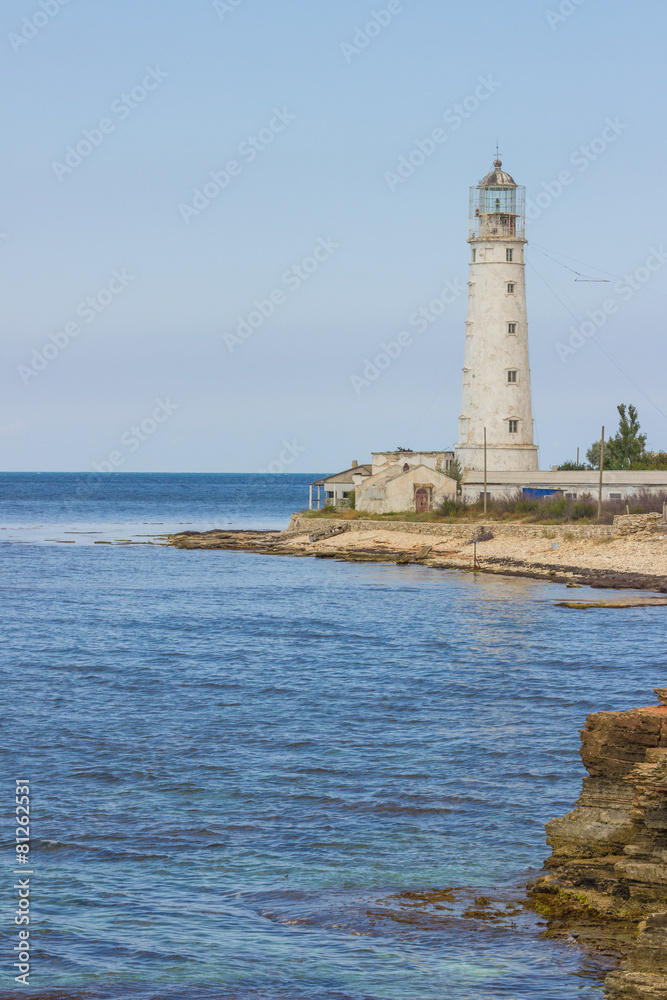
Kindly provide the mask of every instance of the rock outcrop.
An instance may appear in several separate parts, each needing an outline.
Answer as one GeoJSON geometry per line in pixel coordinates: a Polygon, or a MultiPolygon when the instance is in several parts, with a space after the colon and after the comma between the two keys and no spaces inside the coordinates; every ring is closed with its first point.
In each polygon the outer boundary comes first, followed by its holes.
{"type": "Polygon", "coordinates": [[[533,905],[547,917],[552,927],[566,929],[584,941],[617,949],[624,957],[620,970],[610,974],[605,981],[605,995],[611,1000],[667,1000],[667,689],[655,689],[662,704],[623,712],[599,712],[589,716],[582,734],[581,757],[590,777],[583,778],[582,794],[572,812],[547,823],[547,841],[554,851],[546,863],[547,873],[529,887],[533,905]]]}
{"type": "Polygon", "coordinates": [[[203,532],[188,531],[160,537],[165,543],[180,549],[241,550],[263,554],[330,558],[353,562],[393,562],[402,565],[416,563],[437,569],[473,569],[486,573],[520,576],[601,588],[649,590],[667,594],[667,532],[637,531],[615,536],[610,525],[554,525],[474,522],[396,521],[383,519],[322,517],[293,514],[288,531],[232,531],[221,528],[203,532]]]}

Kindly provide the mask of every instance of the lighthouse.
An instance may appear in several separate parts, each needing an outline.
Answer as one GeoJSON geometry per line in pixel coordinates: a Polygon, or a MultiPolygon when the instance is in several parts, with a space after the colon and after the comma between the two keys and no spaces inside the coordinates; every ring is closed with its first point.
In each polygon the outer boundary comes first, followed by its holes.
{"type": "Polygon", "coordinates": [[[486,431],[487,470],[533,471],[539,469],[537,448],[534,444],[526,309],[524,252],[525,192],[502,167],[501,159],[496,159],[493,168],[476,187],[470,188],[470,257],[461,414],[459,420],[459,440],[455,451],[462,467],[480,471],[484,466],[484,436],[486,431]]]}

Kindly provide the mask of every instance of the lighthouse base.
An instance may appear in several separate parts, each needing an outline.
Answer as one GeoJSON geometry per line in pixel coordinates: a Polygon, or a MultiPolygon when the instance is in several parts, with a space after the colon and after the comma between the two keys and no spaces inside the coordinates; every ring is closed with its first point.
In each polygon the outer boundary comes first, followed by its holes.
{"type": "MultiPolygon", "coordinates": [[[[486,450],[487,456],[487,471],[539,471],[538,454],[538,448],[534,445],[488,445],[486,450]]],[[[464,470],[477,471],[484,471],[484,445],[460,444],[455,446],[457,459],[464,470]]]]}

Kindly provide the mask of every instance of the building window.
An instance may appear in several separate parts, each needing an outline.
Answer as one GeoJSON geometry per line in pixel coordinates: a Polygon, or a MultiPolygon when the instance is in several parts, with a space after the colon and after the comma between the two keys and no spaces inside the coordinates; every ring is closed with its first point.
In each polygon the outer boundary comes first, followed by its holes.
{"type": "Polygon", "coordinates": [[[566,500],[571,501],[576,501],[577,497],[577,493],[566,493],[565,496],[566,500]]]}
{"type": "Polygon", "coordinates": [[[514,294],[515,292],[515,283],[511,282],[507,283],[507,293],[510,294],[514,294]]]}
{"type": "Polygon", "coordinates": [[[472,251],[472,262],[475,262],[476,260],[476,249],[473,248],[472,251]]]}
{"type": "Polygon", "coordinates": [[[509,433],[519,433],[519,421],[515,419],[509,419],[509,433]]]}
{"type": "Polygon", "coordinates": [[[518,370],[507,370],[507,383],[517,383],[518,370]]]}
{"type": "Polygon", "coordinates": [[[471,321],[467,321],[466,324],[466,337],[472,337],[473,333],[473,324],[471,321]]]}
{"type": "Polygon", "coordinates": [[[469,282],[469,296],[470,298],[474,297],[475,293],[475,283],[473,282],[469,282]]]}
{"type": "Polygon", "coordinates": [[[513,260],[513,249],[507,248],[506,251],[506,261],[508,262],[512,262],[513,260]]]}
{"type": "Polygon", "coordinates": [[[609,495],[609,499],[614,500],[621,500],[622,498],[622,494],[620,493],[610,493],[609,495]]]}
{"type": "Polygon", "coordinates": [[[471,386],[471,370],[467,368],[463,368],[463,386],[471,386]]]}
{"type": "Polygon", "coordinates": [[[515,322],[509,322],[508,325],[508,335],[516,335],[517,333],[517,323],[515,322]]]}

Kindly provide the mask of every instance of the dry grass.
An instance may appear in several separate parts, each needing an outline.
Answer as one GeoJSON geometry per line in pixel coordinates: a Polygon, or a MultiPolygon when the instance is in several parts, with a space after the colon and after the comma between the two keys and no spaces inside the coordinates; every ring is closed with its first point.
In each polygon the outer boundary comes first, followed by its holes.
{"type": "MultiPolygon", "coordinates": [[[[558,524],[597,524],[597,500],[589,494],[582,495],[575,500],[566,499],[565,495],[535,498],[524,496],[520,489],[510,494],[489,500],[486,515],[481,502],[467,502],[460,498],[445,501],[440,510],[421,514],[410,512],[396,512],[384,514],[372,514],[346,508],[327,507],[320,511],[305,511],[306,516],[317,518],[358,519],[370,520],[436,523],[468,523],[482,520],[504,522],[558,524]]],[[[667,502],[667,492],[653,493],[647,490],[641,490],[628,500],[611,500],[603,502],[599,524],[611,524],[615,515],[662,512],[663,503],[667,502]]]]}

